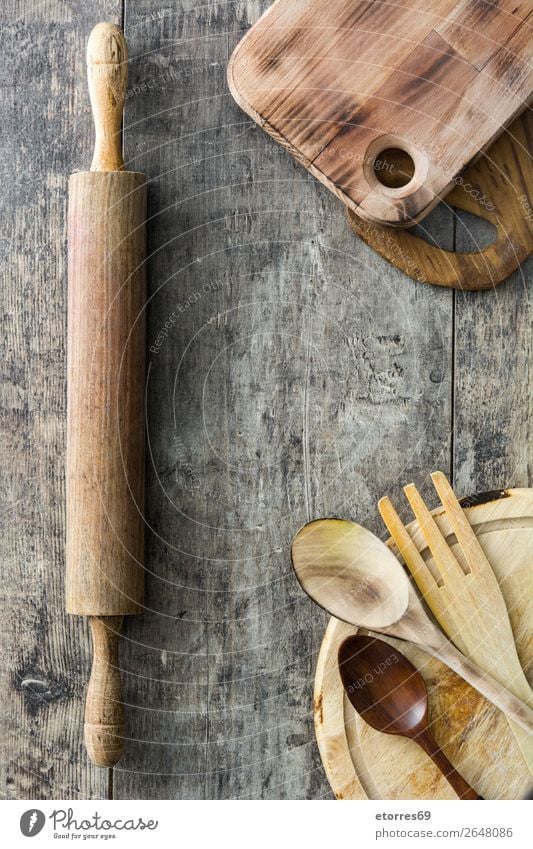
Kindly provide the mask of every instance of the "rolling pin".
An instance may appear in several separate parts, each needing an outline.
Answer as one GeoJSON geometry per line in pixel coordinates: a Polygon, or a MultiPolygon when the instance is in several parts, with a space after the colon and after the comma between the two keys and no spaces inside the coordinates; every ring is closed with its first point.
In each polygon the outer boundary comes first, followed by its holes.
{"type": "Polygon", "coordinates": [[[142,612],[144,588],[144,411],[145,337],[146,179],[143,174],[126,171],[122,155],[121,128],[127,81],[127,45],[122,31],[112,23],[99,23],[91,33],[87,50],[88,83],[95,127],[95,150],[90,172],[72,174],[69,183],[68,244],[67,460],[66,612],[90,618],[94,658],[86,699],[84,735],[90,759],[101,767],[112,767],[122,755],[125,733],[125,720],[118,655],[118,643],[123,616],[142,612]]]}

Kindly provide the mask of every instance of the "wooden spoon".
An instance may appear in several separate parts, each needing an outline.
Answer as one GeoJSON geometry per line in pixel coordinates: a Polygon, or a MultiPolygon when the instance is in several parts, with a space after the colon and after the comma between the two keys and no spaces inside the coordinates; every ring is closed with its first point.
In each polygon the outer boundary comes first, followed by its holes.
{"type": "Polygon", "coordinates": [[[341,644],[338,657],[340,673],[344,688],[352,705],[369,726],[378,731],[411,739],[419,745],[433,761],[461,799],[482,799],[456,770],[434,740],[428,729],[428,698],[425,683],[419,672],[407,658],[387,642],[365,635],[357,635],[348,638],[341,644]]]}
{"type": "Polygon", "coordinates": [[[533,733],[533,710],[461,654],[430,619],[399,561],[385,544],[368,530],[350,521],[335,519],[320,519],[305,525],[297,534],[292,545],[292,562],[301,586],[313,600],[335,617],[357,626],[412,642],[447,665],[507,715],[511,717],[529,733],[533,733]]]}

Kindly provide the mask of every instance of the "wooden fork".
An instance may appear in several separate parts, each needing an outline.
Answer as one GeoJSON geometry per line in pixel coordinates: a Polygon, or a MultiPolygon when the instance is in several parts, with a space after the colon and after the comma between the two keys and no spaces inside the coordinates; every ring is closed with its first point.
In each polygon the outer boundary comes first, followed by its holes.
{"type": "MultiPolygon", "coordinates": [[[[380,513],[391,535],[428,606],[447,635],[459,649],[476,664],[526,703],[533,707],[533,694],[520,664],[506,606],[498,581],[480,544],[445,475],[441,472],[434,472],[431,477],[463,555],[466,571],[452,551],[415,486],[411,484],[403,488],[434,561],[435,574],[422,557],[388,497],[381,499],[378,505],[380,513]]],[[[533,737],[511,720],[508,721],[529,769],[533,774],[533,737]]]]}

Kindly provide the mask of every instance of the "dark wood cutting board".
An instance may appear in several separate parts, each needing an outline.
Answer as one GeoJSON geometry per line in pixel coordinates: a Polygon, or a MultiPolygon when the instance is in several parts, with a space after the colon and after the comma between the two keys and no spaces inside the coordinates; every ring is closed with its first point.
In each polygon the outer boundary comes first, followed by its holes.
{"type": "Polygon", "coordinates": [[[533,88],[533,8],[530,0],[317,0],[276,0],[240,42],[227,68],[230,88],[239,105],[359,216],[374,223],[398,227],[408,227],[426,215],[465,169],[529,103],[533,88]],[[387,185],[380,167],[382,152],[395,148],[408,154],[412,175],[406,176],[404,185],[387,185]]]}

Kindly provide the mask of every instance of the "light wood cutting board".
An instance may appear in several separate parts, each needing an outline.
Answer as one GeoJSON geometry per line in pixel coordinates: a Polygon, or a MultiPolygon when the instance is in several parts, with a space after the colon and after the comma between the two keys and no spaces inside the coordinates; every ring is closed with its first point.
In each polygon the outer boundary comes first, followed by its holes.
{"type": "MultiPolygon", "coordinates": [[[[339,646],[346,637],[357,632],[357,628],[332,618],[326,631],[319,656],[315,680],[315,728],[321,756],[328,778],[338,799],[453,799],[455,795],[449,784],[415,743],[375,732],[360,719],[345,696],[338,671],[337,656],[339,646]]],[[[522,799],[530,789],[530,775],[503,714],[446,667],[408,644],[387,638],[383,638],[401,650],[423,674],[429,693],[430,719],[435,738],[453,764],[484,799],[522,799]]],[[[468,517],[497,576],[508,608],[520,659],[529,681],[533,681],[533,489],[512,489],[501,493],[493,493],[473,499],[467,508],[468,517]]],[[[433,513],[449,545],[456,546],[446,517],[440,508],[433,513]]],[[[410,534],[426,560],[431,559],[416,522],[409,525],[410,534]]]]}
{"type": "Polygon", "coordinates": [[[228,67],[228,83],[237,103],[363,219],[404,228],[421,219],[453,185],[460,174],[526,106],[533,92],[532,37],[533,12],[530,0],[400,0],[276,0],[236,47],[228,67]],[[380,171],[380,154],[392,147],[406,152],[411,157],[415,175],[402,187],[385,186],[380,171]]]}
{"type": "Polygon", "coordinates": [[[490,244],[476,251],[467,252],[445,250],[432,241],[428,231],[425,238],[408,229],[394,229],[366,221],[349,209],[347,213],[352,229],[379,254],[416,281],[457,288],[463,291],[492,288],[502,282],[524,262],[533,250],[533,125],[533,113],[529,108],[514,122],[474,164],[467,169],[453,189],[446,195],[445,204],[483,219],[493,225],[494,237],[490,244]]]}

